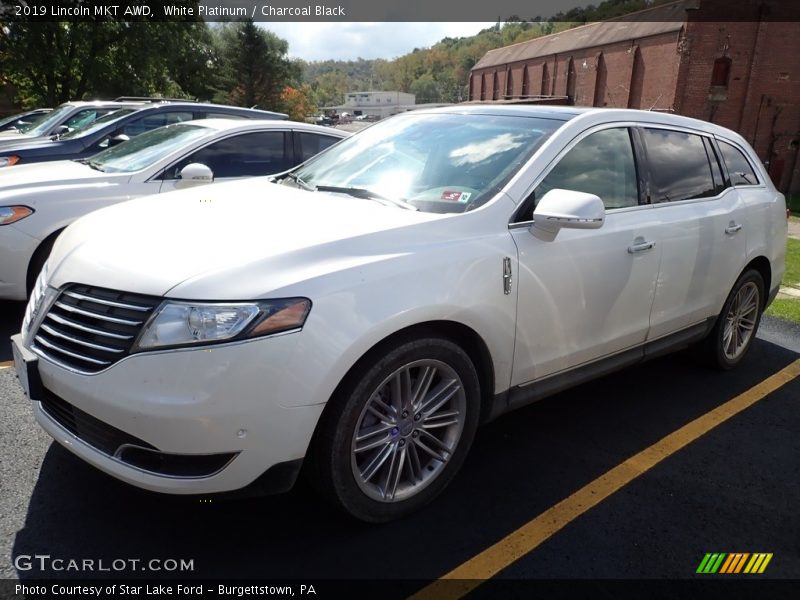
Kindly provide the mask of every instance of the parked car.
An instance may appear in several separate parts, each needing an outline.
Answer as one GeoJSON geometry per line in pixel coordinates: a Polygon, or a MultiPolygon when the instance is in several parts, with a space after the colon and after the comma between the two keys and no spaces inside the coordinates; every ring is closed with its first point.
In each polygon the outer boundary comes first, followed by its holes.
{"type": "Polygon", "coordinates": [[[188,102],[146,103],[118,110],[94,121],[89,126],[59,135],[53,139],[40,139],[23,142],[6,143],[0,144],[0,168],[37,162],[85,158],[109,147],[127,140],[147,131],[170,124],[203,118],[276,119],[283,120],[289,117],[282,113],[211,104],[188,102]]]}
{"type": "Polygon", "coordinates": [[[41,427],[76,455],[115,477],[141,488],[176,494],[207,494],[246,487],[277,491],[291,487],[301,467],[330,500],[356,518],[375,523],[403,516],[432,500],[459,471],[479,423],[605,373],[694,343],[710,363],[726,370],[742,362],[752,345],[762,312],[777,293],[784,270],[787,225],[784,200],[744,139],[732,131],[693,119],[646,111],[560,107],[470,105],[410,112],[381,121],[271,182],[253,179],[135,200],[89,214],[63,232],[37,281],[20,334],[13,338],[16,368],[41,427]]]}
{"type": "Polygon", "coordinates": [[[22,127],[17,130],[0,132],[0,148],[4,148],[10,144],[22,143],[41,138],[45,139],[55,135],[67,133],[88,125],[100,117],[123,108],[143,105],[143,102],[95,101],[77,101],[60,104],[55,110],[51,110],[45,117],[27,126],[22,127]]]}
{"type": "Polygon", "coordinates": [[[85,160],[38,163],[0,170],[0,255],[8,258],[0,263],[0,298],[24,300],[60,232],[75,219],[94,210],[137,197],[219,181],[278,173],[291,168],[347,136],[345,132],[282,120],[263,121],[208,119],[171,125],[147,132],[85,160]]]}
{"type": "Polygon", "coordinates": [[[53,110],[50,108],[40,108],[16,114],[0,119],[0,132],[10,131],[16,133],[25,128],[31,127],[41,120],[48,113],[53,110]]]}

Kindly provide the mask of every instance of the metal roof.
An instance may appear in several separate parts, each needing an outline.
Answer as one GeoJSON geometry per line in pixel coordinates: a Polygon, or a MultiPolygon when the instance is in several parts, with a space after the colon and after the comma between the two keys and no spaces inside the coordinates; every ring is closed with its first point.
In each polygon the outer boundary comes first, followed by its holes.
{"type": "Polygon", "coordinates": [[[655,7],[627,15],[624,20],[606,21],[588,24],[558,33],[540,37],[524,42],[488,51],[474,67],[473,71],[486,68],[549,55],[562,54],[581,49],[605,45],[627,40],[638,39],[666,33],[679,31],[684,25],[686,18],[686,9],[697,7],[697,0],[681,0],[676,2],[655,7]]]}

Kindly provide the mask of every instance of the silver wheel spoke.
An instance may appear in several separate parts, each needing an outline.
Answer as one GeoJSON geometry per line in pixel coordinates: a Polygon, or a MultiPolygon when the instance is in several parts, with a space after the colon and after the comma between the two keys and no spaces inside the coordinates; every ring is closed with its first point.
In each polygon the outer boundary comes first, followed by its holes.
{"type": "Polygon", "coordinates": [[[433,367],[425,367],[424,369],[418,378],[417,383],[412,395],[412,408],[415,412],[419,410],[419,405],[422,399],[427,395],[437,370],[433,367]]]}
{"type": "Polygon", "coordinates": [[[390,456],[394,453],[394,444],[386,444],[372,460],[368,466],[363,470],[362,475],[365,481],[370,481],[387,459],[390,456]]]}
{"type": "Polygon", "coordinates": [[[381,398],[376,393],[370,400],[367,406],[367,410],[384,422],[393,422],[396,418],[397,414],[393,408],[383,402],[381,398]],[[379,411],[380,408],[383,412],[379,411]],[[386,420],[388,417],[389,421],[386,420]]]}
{"type": "Polygon", "coordinates": [[[429,416],[424,419],[422,426],[426,429],[444,427],[457,424],[459,419],[459,411],[455,410],[438,413],[429,416]]]}
{"type": "Polygon", "coordinates": [[[423,450],[432,457],[437,460],[445,463],[447,459],[446,456],[438,452],[434,449],[430,447],[418,438],[414,443],[417,447],[423,450]]]}
{"type": "Polygon", "coordinates": [[[407,462],[411,476],[412,481],[415,483],[422,481],[422,468],[420,459],[418,453],[416,444],[412,443],[408,449],[408,460],[407,462]]]}
{"type": "Polygon", "coordinates": [[[403,470],[407,450],[403,448],[393,453],[392,460],[388,468],[386,484],[384,487],[384,497],[388,500],[393,500],[397,491],[398,486],[403,470]]]}
{"type": "Polygon", "coordinates": [[[420,407],[418,412],[425,414],[430,414],[434,413],[457,393],[460,389],[459,383],[455,380],[449,380],[440,384],[430,397],[425,400],[420,407]]]}

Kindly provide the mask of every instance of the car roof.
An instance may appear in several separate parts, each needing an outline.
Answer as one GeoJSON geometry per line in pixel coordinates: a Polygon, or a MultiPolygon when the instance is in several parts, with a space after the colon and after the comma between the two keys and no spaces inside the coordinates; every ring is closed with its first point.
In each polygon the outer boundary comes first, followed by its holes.
{"type": "Polygon", "coordinates": [[[722,134],[739,138],[738,134],[721,126],[706,121],[667,112],[635,109],[603,107],[588,107],[553,105],[523,104],[502,104],[469,102],[449,106],[411,111],[422,113],[471,114],[534,117],[568,121],[578,117],[605,122],[618,121],[629,121],[690,128],[710,134],[722,134]]]}
{"type": "Polygon", "coordinates": [[[180,122],[174,125],[178,126],[187,125],[194,125],[222,131],[236,129],[257,129],[287,129],[287,128],[343,137],[347,137],[350,133],[345,131],[296,121],[269,119],[250,119],[246,120],[238,119],[210,118],[212,119],[200,119],[180,122]]]}

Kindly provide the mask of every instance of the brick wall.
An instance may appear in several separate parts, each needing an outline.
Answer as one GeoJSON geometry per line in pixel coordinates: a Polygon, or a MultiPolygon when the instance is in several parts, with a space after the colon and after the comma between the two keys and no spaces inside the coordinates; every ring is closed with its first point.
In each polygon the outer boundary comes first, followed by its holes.
{"type": "Polygon", "coordinates": [[[789,21],[788,16],[780,13],[789,4],[769,3],[769,14],[758,14],[759,6],[745,1],[738,7],[747,14],[737,16],[742,20],[717,23],[704,21],[704,11],[718,11],[723,9],[717,0],[704,0],[700,10],[689,15],[682,50],[683,58],[676,107],[681,114],[711,121],[734,130],[747,139],[767,166],[774,183],[783,192],[800,193],[800,162],[797,157],[800,140],[800,40],[800,29],[797,22],[789,21]],[[711,80],[715,59],[730,58],[730,68],[727,86],[712,87],[711,80]]]}
{"type": "Polygon", "coordinates": [[[472,71],[472,100],[539,95],[570,95],[574,105],[618,107],[665,110],[713,122],[740,132],[754,147],[781,192],[800,193],[800,26],[790,11],[798,12],[798,2],[741,0],[733,6],[728,0],[702,0],[699,10],[688,11],[687,21],[683,30],[571,52],[563,55],[552,55],[472,71]],[[730,59],[727,86],[711,86],[715,61],[721,58],[730,59]],[[729,21],[713,22],[713,16],[725,14],[729,21]],[[526,94],[522,88],[527,67],[529,84],[526,94]],[[545,64],[549,75],[546,87],[542,86],[545,64]],[[574,83],[569,83],[570,59],[573,65],[574,83]],[[510,91],[506,85],[509,71],[513,82],[510,91]],[[495,73],[499,89],[494,89],[495,73]],[[481,80],[487,84],[481,93],[481,80]]]}

